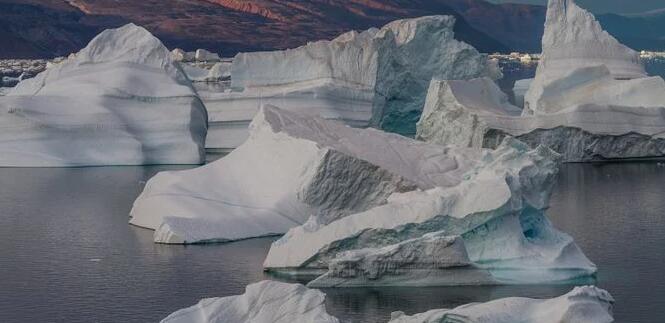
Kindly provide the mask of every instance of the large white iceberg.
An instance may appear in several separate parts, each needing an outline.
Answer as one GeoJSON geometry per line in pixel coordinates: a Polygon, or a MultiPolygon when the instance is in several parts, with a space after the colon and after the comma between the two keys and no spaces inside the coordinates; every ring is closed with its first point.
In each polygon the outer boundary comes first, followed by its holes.
{"type": "Polygon", "coordinates": [[[44,71],[32,79],[23,80],[5,96],[0,97],[0,166],[20,166],[24,167],[167,164],[198,164],[204,161],[204,145],[207,128],[207,116],[206,109],[185,75],[173,61],[169,52],[160,41],[143,28],[130,24],[123,27],[104,31],[96,37],[83,49],[71,58],[44,71]]]}
{"type": "Polygon", "coordinates": [[[230,87],[220,91],[205,91],[201,93],[210,114],[210,132],[207,148],[233,149],[247,139],[247,126],[262,104],[272,104],[296,112],[340,120],[353,127],[377,126],[393,132],[413,134],[415,124],[422,110],[427,87],[433,77],[445,79],[465,79],[483,76],[500,77],[500,71],[470,45],[454,39],[453,27],[456,20],[451,16],[432,16],[395,21],[380,29],[373,28],[360,33],[354,31],[346,33],[331,41],[317,41],[295,49],[270,52],[240,53],[233,59],[230,87]]]}
{"type": "MultiPolygon", "coordinates": [[[[409,316],[401,312],[392,312],[389,323],[471,322],[496,323],[557,323],[561,322],[572,323],[613,323],[613,311],[614,299],[607,291],[591,286],[575,287],[567,294],[552,299],[537,299],[518,297],[504,298],[482,303],[471,303],[452,309],[438,309],[409,316]]],[[[338,319],[328,314],[325,307],[325,294],[317,290],[307,288],[299,284],[289,284],[270,281],[264,281],[247,286],[245,294],[234,296],[203,299],[196,305],[176,311],[160,322],[165,323],[339,323],[338,319]]]]}
{"type": "Polygon", "coordinates": [[[155,241],[165,243],[187,243],[227,241],[285,233],[290,228],[305,223],[311,215],[322,224],[384,204],[393,193],[458,185],[462,180],[462,175],[477,165],[482,154],[472,150],[449,149],[373,129],[356,129],[336,121],[303,115],[265,105],[255,117],[250,127],[250,137],[246,142],[228,155],[215,162],[195,169],[160,173],[150,180],[131,211],[131,223],[143,227],[155,229],[155,241]]]}
{"type": "Polygon", "coordinates": [[[392,193],[385,204],[323,224],[313,219],[304,225],[292,229],[273,244],[263,265],[268,271],[288,275],[313,274],[326,273],[321,277],[313,281],[311,286],[328,287],[411,285],[413,286],[434,285],[556,283],[585,280],[594,275],[596,268],[577,247],[571,237],[553,228],[544,214],[558,169],[557,154],[544,147],[531,150],[524,144],[514,140],[506,140],[495,150],[469,150],[447,148],[447,155],[455,159],[457,165],[472,164],[464,172],[446,173],[455,185],[438,185],[431,189],[419,189],[404,193],[392,193]],[[438,249],[446,258],[437,263],[431,263],[432,255],[416,253],[432,249],[425,246],[447,244],[447,250],[438,249]],[[456,235],[462,238],[451,242],[456,235]],[[427,233],[437,233],[433,238],[427,233]],[[460,243],[466,251],[461,251],[460,243]]]}
{"type": "Polygon", "coordinates": [[[163,323],[339,323],[338,319],[328,314],[325,307],[325,294],[317,290],[309,289],[299,284],[289,284],[270,281],[264,281],[248,285],[244,294],[220,298],[212,298],[204,299],[194,306],[176,311],[161,321],[163,323]]]}
{"type": "Polygon", "coordinates": [[[609,70],[612,77],[616,79],[628,79],[643,78],[647,76],[644,67],[640,64],[639,53],[618,42],[615,38],[601,28],[600,24],[591,13],[579,7],[574,0],[549,0],[544,33],[542,40],[542,53],[534,81],[525,97],[525,110],[529,113],[538,113],[540,109],[537,101],[541,95],[546,94],[544,88],[553,82],[578,69],[596,66],[606,66],[609,70]]]}
{"type": "Polygon", "coordinates": [[[567,294],[551,299],[536,299],[516,297],[500,299],[484,303],[471,303],[452,309],[433,310],[423,313],[408,316],[401,312],[392,312],[390,323],[409,323],[454,322],[513,323],[517,322],[526,323],[608,323],[613,322],[613,312],[614,299],[607,291],[591,286],[577,287],[567,294]]]}
{"type": "Polygon", "coordinates": [[[515,86],[519,88],[531,83],[525,98],[524,109],[520,114],[518,107],[512,106],[494,83],[487,79],[473,80],[433,80],[427,98],[425,108],[418,125],[417,138],[440,144],[454,144],[466,147],[496,147],[504,136],[514,136],[532,146],[545,145],[562,154],[565,162],[580,162],[617,159],[660,157],[665,156],[665,81],[659,77],[648,77],[639,62],[637,53],[619,43],[602,29],[591,14],[580,8],[571,0],[550,0],[543,42],[543,52],[534,81],[526,80],[515,86]]]}

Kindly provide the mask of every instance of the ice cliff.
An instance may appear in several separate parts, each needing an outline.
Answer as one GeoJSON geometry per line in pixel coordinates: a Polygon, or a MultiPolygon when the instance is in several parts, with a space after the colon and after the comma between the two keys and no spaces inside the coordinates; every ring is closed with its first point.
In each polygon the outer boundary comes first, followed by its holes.
{"type": "Polygon", "coordinates": [[[173,61],[169,52],[160,41],[143,28],[131,24],[102,32],[77,54],[32,78],[21,82],[5,96],[0,97],[0,166],[33,166],[37,167],[164,164],[198,164],[204,161],[204,145],[207,128],[207,114],[204,106],[185,75],[173,61]]]}
{"type": "MultiPolygon", "coordinates": [[[[445,147],[436,145],[419,145],[406,138],[399,138],[411,147],[411,153],[394,144],[387,147],[366,144],[362,147],[375,147],[387,161],[393,152],[400,152],[398,161],[426,155],[427,174],[432,180],[441,179],[428,187],[421,185],[412,191],[392,193],[383,204],[325,222],[313,218],[303,225],[290,229],[287,234],[273,244],[264,263],[266,270],[282,274],[326,273],[310,284],[319,287],[348,287],[353,286],[507,284],[575,281],[588,278],[595,273],[595,267],[584,255],[569,236],[553,228],[543,213],[548,203],[551,188],[558,170],[557,154],[542,146],[532,151],[516,140],[505,140],[495,151],[445,147]],[[436,253],[430,255],[427,250],[440,252],[435,262],[436,253]]],[[[419,166],[400,163],[402,169],[418,170],[419,166]]]]}
{"type": "Polygon", "coordinates": [[[432,16],[395,21],[379,29],[370,29],[359,33],[354,31],[342,35],[331,41],[317,41],[295,49],[270,52],[242,53],[235,56],[231,69],[231,85],[226,91],[201,93],[209,111],[211,127],[208,148],[233,149],[247,138],[247,125],[262,104],[272,104],[296,112],[340,120],[354,127],[378,126],[388,131],[411,134],[415,132],[414,126],[422,110],[428,84],[433,77],[445,79],[465,79],[483,76],[500,77],[499,69],[468,44],[455,40],[453,30],[455,19],[450,16],[432,16]]]}
{"type": "MultiPolygon", "coordinates": [[[[515,297],[499,299],[483,303],[474,303],[463,305],[454,309],[439,309],[409,316],[401,312],[392,312],[389,323],[470,322],[497,323],[556,323],[560,322],[575,323],[609,323],[614,321],[612,315],[614,300],[608,292],[592,286],[577,287],[567,294],[552,299],[536,299],[515,297]]],[[[298,284],[290,284],[268,281],[248,285],[244,294],[230,297],[204,299],[194,306],[177,311],[165,318],[161,323],[320,323],[339,323],[338,319],[328,314],[325,307],[325,294],[317,290],[310,289],[298,284]]]]}
{"type": "Polygon", "coordinates": [[[293,323],[339,323],[338,319],[328,314],[325,307],[325,294],[317,290],[309,289],[299,284],[289,284],[270,281],[264,281],[246,286],[245,294],[220,298],[212,298],[204,299],[194,306],[176,311],[161,321],[163,323],[293,323]]]}
{"type": "Polygon", "coordinates": [[[217,161],[199,168],[182,171],[160,173],[150,180],[131,211],[131,223],[139,226],[155,229],[155,241],[165,243],[186,243],[227,241],[285,233],[290,228],[305,223],[312,215],[316,223],[325,224],[348,215],[364,211],[386,203],[392,193],[459,185],[464,173],[472,169],[482,156],[474,151],[448,149],[373,129],[359,129],[349,127],[340,122],[283,110],[270,106],[264,106],[255,117],[249,128],[250,136],[246,142],[228,155],[217,161]]]}
{"type": "Polygon", "coordinates": [[[563,76],[578,69],[596,66],[606,66],[610,72],[611,76],[616,79],[630,79],[647,77],[647,75],[639,59],[639,53],[618,42],[613,36],[606,32],[591,13],[579,7],[574,0],[549,0],[544,33],[542,40],[542,53],[534,82],[526,95],[525,109],[526,113],[539,113],[538,99],[547,85],[558,80],[563,76]]]}
{"type": "Polygon", "coordinates": [[[418,125],[417,138],[441,144],[456,144],[465,147],[495,148],[505,136],[514,136],[534,147],[543,144],[562,154],[565,162],[578,162],[657,157],[665,156],[665,81],[659,77],[648,77],[639,62],[638,53],[619,43],[602,29],[591,14],[577,6],[573,0],[550,0],[543,40],[543,52],[534,81],[525,80],[516,84],[516,98],[519,102],[524,86],[529,85],[522,112],[517,114],[518,108],[509,104],[496,85],[489,80],[432,80],[425,107],[418,125]]]}
{"type": "Polygon", "coordinates": [[[473,303],[450,309],[433,310],[423,313],[408,316],[401,312],[394,312],[389,323],[396,323],[463,322],[510,323],[518,322],[529,323],[609,323],[614,321],[612,312],[615,299],[606,291],[592,286],[577,287],[567,294],[556,298],[548,299],[536,299],[512,297],[500,299],[484,303],[473,303]]]}

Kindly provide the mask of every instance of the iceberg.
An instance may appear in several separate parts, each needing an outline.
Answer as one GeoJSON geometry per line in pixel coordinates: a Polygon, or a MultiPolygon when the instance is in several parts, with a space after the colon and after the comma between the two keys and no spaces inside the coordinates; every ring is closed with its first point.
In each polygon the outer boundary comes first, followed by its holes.
{"type": "Polygon", "coordinates": [[[267,271],[282,275],[325,275],[311,282],[312,286],[325,287],[376,286],[426,286],[502,284],[559,283],[591,280],[597,269],[584,255],[570,236],[553,228],[544,214],[558,169],[558,154],[542,146],[532,150],[519,141],[507,139],[495,150],[452,148],[435,145],[461,165],[471,163],[472,167],[463,167],[467,171],[448,174],[454,185],[438,185],[430,189],[418,189],[403,193],[397,192],[390,195],[386,203],[364,211],[338,218],[328,224],[313,221],[291,229],[272,245],[263,266],[267,271]],[[436,255],[420,254],[416,252],[435,249],[446,256],[440,263],[430,261],[436,255]],[[425,246],[438,244],[439,248],[430,249],[425,246]],[[442,249],[441,244],[449,246],[442,249]]]}
{"type": "Polygon", "coordinates": [[[614,321],[612,312],[614,303],[614,299],[607,291],[591,286],[576,287],[570,292],[562,296],[550,299],[535,299],[515,297],[500,299],[484,303],[473,303],[461,306],[454,309],[447,309],[433,310],[423,313],[408,316],[401,312],[392,312],[390,323],[417,323],[440,322],[469,322],[510,323],[518,322],[529,323],[557,323],[561,322],[574,323],[610,323],[614,321]]]}
{"type": "Polygon", "coordinates": [[[187,52],[179,48],[177,48],[173,50],[172,49],[171,53],[173,60],[180,62],[185,62],[194,61],[195,59],[195,52],[187,52]]]}
{"type": "Polygon", "coordinates": [[[524,104],[525,96],[531,85],[534,79],[530,78],[531,79],[525,79],[517,80],[514,85],[513,90],[514,97],[515,101],[515,105],[516,105],[521,108],[524,108],[524,104]]]}
{"type": "Polygon", "coordinates": [[[444,81],[432,80],[428,92],[423,113],[417,125],[416,139],[441,145],[455,145],[461,147],[481,148],[486,146],[487,133],[491,128],[488,124],[492,122],[485,120],[491,116],[500,116],[504,118],[517,118],[523,113],[521,109],[509,103],[508,98],[490,78],[479,78],[467,81],[459,80],[444,81]]]}
{"type": "MultiPolygon", "coordinates": [[[[568,97],[550,101],[558,112],[538,115],[519,115],[519,108],[508,103],[507,98],[491,80],[481,79],[466,81],[432,81],[423,114],[418,124],[417,139],[443,145],[458,145],[462,147],[485,148],[496,148],[505,137],[514,137],[533,147],[544,145],[562,154],[564,162],[583,162],[665,156],[665,109],[661,107],[647,107],[637,108],[611,104],[609,102],[619,103],[625,98],[638,94],[630,100],[641,100],[645,102],[650,99],[638,95],[641,90],[660,87],[663,79],[650,78],[616,84],[607,95],[595,98],[581,90],[567,92],[568,97]],[[581,100],[596,101],[559,110],[555,104],[567,100],[576,100],[576,96],[581,100]],[[655,80],[647,82],[642,80],[655,80]]],[[[608,70],[601,66],[590,70],[608,70]]]]}
{"type": "MultiPolygon", "coordinates": [[[[608,323],[613,322],[613,313],[614,299],[607,291],[591,286],[581,286],[564,295],[549,299],[537,299],[518,297],[504,298],[482,303],[471,303],[452,309],[437,309],[409,316],[402,312],[392,312],[389,323],[467,322],[508,323],[520,322],[527,323],[608,323]]],[[[230,297],[204,299],[194,306],[176,311],[161,321],[163,323],[247,323],[253,322],[272,323],[337,323],[341,321],[327,313],[325,305],[325,294],[318,290],[309,289],[302,285],[282,283],[271,281],[263,281],[247,286],[244,294],[230,297]]]]}
{"type": "Polygon", "coordinates": [[[207,129],[207,113],[205,107],[185,75],[172,59],[169,52],[160,41],[143,28],[132,24],[120,28],[107,30],[99,34],[80,52],[63,62],[53,66],[31,79],[23,80],[5,96],[0,97],[0,166],[37,167],[167,164],[201,164],[205,156],[204,146],[207,129]]]}
{"type": "Polygon", "coordinates": [[[220,298],[212,298],[204,299],[194,306],[176,311],[161,321],[161,323],[253,323],[257,322],[290,323],[339,323],[338,319],[328,314],[325,307],[325,294],[317,290],[309,289],[299,284],[289,284],[270,281],[264,281],[247,286],[244,294],[220,298]]]}
{"type": "Polygon", "coordinates": [[[195,58],[197,61],[204,62],[215,62],[220,60],[220,58],[219,54],[210,52],[210,51],[203,49],[197,49],[195,53],[195,58]]]}
{"type": "Polygon", "coordinates": [[[507,136],[513,136],[533,147],[545,145],[562,154],[564,162],[584,162],[641,158],[657,158],[665,156],[665,81],[660,77],[648,77],[639,62],[637,53],[619,43],[602,29],[591,14],[580,8],[571,0],[550,0],[543,42],[544,51],[534,80],[524,80],[515,85],[516,101],[520,101],[520,94],[526,84],[531,84],[525,96],[524,109],[518,114],[519,108],[510,104],[495,84],[489,80],[433,80],[430,86],[423,114],[418,124],[417,138],[439,144],[455,144],[465,147],[494,148],[507,136]]]}
{"type": "Polygon", "coordinates": [[[501,74],[497,66],[468,44],[455,40],[453,29],[455,18],[451,16],[431,16],[419,18],[394,21],[380,29],[373,28],[359,33],[354,31],[346,33],[330,41],[317,41],[295,49],[269,52],[239,53],[234,59],[230,71],[231,85],[221,91],[201,93],[210,115],[210,129],[207,147],[224,150],[232,150],[248,138],[247,126],[262,104],[271,104],[295,112],[339,120],[354,127],[374,126],[393,132],[412,135],[415,131],[414,126],[422,110],[428,85],[433,77],[444,79],[465,79],[484,76],[498,78],[501,74]]]}
{"type": "MultiPolygon", "coordinates": [[[[231,62],[225,61],[215,63],[215,64],[210,67],[196,65],[198,63],[193,63],[181,62],[180,65],[183,71],[192,82],[207,82],[218,86],[218,82],[230,80],[231,72],[231,62]]],[[[206,99],[205,91],[199,95],[206,99]]]]}
{"type": "Polygon", "coordinates": [[[193,243],[230,241],[248,238],[282,234],[291,228],[306,223],[324,225],[337,219],[385,204],[393,193],[458,185],[465,173],[474,167],[482,156],[476,151],[449,149],[374,129],[353,128],[337,121],[304,115],[270,106],[264,106],[255,117],[249,128],[250,136],[246,142],[228,155],[213,163],[194,169],[172,172],[163,172],[150,179],[132,207],[130,223],[155,230],[155,241],[162,243],[193,243]]]}
{"type": "Polygon", "coordinates": [[[639,59],[639,53],[618,42],[615,38],[605,31],[600,24],[591,13],[579,7],[574,0],[549,0],[547,11],[544,34],[542,40],[542,55],[536,72],[536,76],[525,98],[525,113],[539,113],[540,109],[538,103],[540,96],[544,94],[544,87],[577,69],[598,66],[605,66],[610,72],[612,78],[620,80],[642,78],[647,76],[646,72],[639,59]]]}

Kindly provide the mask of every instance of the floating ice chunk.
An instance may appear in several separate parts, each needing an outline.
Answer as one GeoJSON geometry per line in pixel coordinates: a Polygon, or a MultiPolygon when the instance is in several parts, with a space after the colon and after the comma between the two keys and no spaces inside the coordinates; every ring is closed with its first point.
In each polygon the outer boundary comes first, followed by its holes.
{"type": "MultiPolygon", "coordinates": [[[[467,322],[508,323],[520,322],[527,323],[613,323],[613,312],[614,299],[607,291],[591,286],[575,287],[571,292],[559,297],[548,299],[536,299],[517,297],[499,299],[483,303],[471,303],[452,309],[439,309],[409,316],[401,312],[393,312],[389,323],[467,322]]],[[[290,284],[268,281],[248,285],[244,294],[230,297],[204,299],[194,306],[176,311],[160,322],[165,323],[303,323],[339,323],[338,319],[328,314],[325,307],[325,294],[317,290],[307,288],[298,284],[290,284]]]]}
{"type": "Polygon", "coordinates": [[[234,58],[231,70],[231,92],[202,94],[210,113],[211,133],[208,148],[234,149],[247,138],[246,126],[262,104],[272,104],[293,111],[340,120],[352,126],[363,127],[370,125],[379,126],[387,130],[404,134],[414,134],[414,126],[422,110],[428,84],[433,77],[444,79],[465,79],[483,76],[500,77],[500,72],[494,64],[468,44],[455,40],[453,29],[455,19],[451,16],[431,16],[422,18],[399,20],[391,23],[380,29],[373,28],[360,33],[354,31],[346,33],[331,41],[319,41],[294,49],[270,52],[240,53],[234,58]]]}
{"type": "Polygon", "coordinates": [[[176,311],[161,321],[163,323],[298,323],[339,323],[338,319],[328,314],[325,307],[325,294],[317,290],[309,289],[299,284],[289,284],[270,281],[264,281],[247,286],[244,295],[204,299],[194,306],[176,311]]]}
{"type": "Polygon", "coordinates": [[[418,323],[441,322],[475,322],[498,323],[512,323],[516,322],[529,323],[557,323],[561,322],[574,323],[609,323],[614,321],[612,312],[615,299],[606,291],[593,286],[575,287],[570,293],[551,299],[540,299],[520,298],[516,297],[500,299],[484,303],[473,303],[450,309],[433,310],[423,313],[408,316],[401,312],[392,312],[390,323],[418,323]]]}
{"type": "Polygon", "coordinates": [[[540,114],[539,100],[548,85],[573,71],[583,68],[602,65],[606,66],[612,78],[619,79],[630,79],[646,77],[647,75],[639,59],[639,53],[620,43],[603,29],[592,14],[581,8],[572,0],[549,0],[544,34],[542,42],[543,50],[534,81],[525,97],[525,114],[540,114]]]}
{"type": "Polygon", "coordinates": [[[155,241],[166,243],[186,243],[227,241],[285,233],[289,228],[303,224],[313,214],[320,223],[326,224],[339,218],[367,210],[386,203],[391,193],[456,186],[463,180],[462,175],[476,166],[483,155],[477,151],[449,149],[373,129],[351,128],[339,122],[298,114],[265,105],[255,117],[250,127],[250,137],[243,145],[218,161],[196,169],[174,172],[163,172],[152,178],[134,204],[130,223],[155,230],[155,241]]]}
{"type": "Polygon", "coordinates": [[[175,61],[182,62],[186,62],[193,61],[195,58],[195,52],[187,52],[179,48],[177,48],[171,51],[172,57],[175,61]]]}
{"type": "MultiPolygon", "coordinates": [[[[201,67],[193,63],[181,63],[180,65],[187,76],[192,82],[209,82],[216,86],[219,81],[228,81],[230,78],[231,62],[219,62],[210,67],[201,67]]],[[[201,94],[205,98],[206,91],[201,94]]]]}
{"type": "Polygon", "coordinates": [[[516,81],[513,88],[513,91],[515,99],[515,103],[518,107],[523,108],[524,104],[525,96],[530,87],[534,80],[535,79],[532,78],[528,79],[524,79],[516,81]]]}
{"type": "Polygon", "coordinates": [[[628,80],[614,80],[605,66],[593,66],[578,69],[547,86],[546,91],[539,101],[541,114],[516,116],[518,108],[509,105],[497,86],[489,80],[453,81],[432,81],[424,112],[418,125],[417,139],[439,144],[481,148],[494,148],[507,136],[514,136],[532,146],[545,145],[562,154],[565,162],[576,162],[665,156],[665,81],[657,76],[628,80]]]}
{"type": "Polygon", "coordinates": [[[195,57],[196,61],[203,62],[213,62],[221,60],[219,54],[210,52],[210,51],[203,49],[197,49],[195,53],[195,57]]]}
{"type": "Polygon", "coordinates": [[[48,69],[31,79],[24,80],[0,99],[0,166],[44,167],[61,166],[171,164],[198,164],[204,160],[204,145],[207,128],[207,112],[187,78],[173,61],[169,52],[160,41],[143,28],[130,24],[123,27],[102,32],[78,53],[67,60],[48,69]]]}
{"type": "MultiPolygon", "coordinates": [[[[480,275],[465,277],[459,280],[440,278],[461,274],[442,268],[426,277],[419,277],[418,285],[434,285],[479,283],[506,284],[533,283],[557,283],[585,280],[594,275],[596,268],[584,255],[569,236],[553,228],[543,213],[546,207],[558,168],[557,155],[547,148],[540,147],[531,151],[521,142],[507,140],[494,151],[476,150],[480,157],[472,169],[462,176],[458,185],[394,194],[388,199],[388,203],[334,221],[312,229],[305,226],[295,227],[272,245],[264,264],[266,270],[288,274],[333,270],[344,259],[343,252],[357,250],[350,255],[363,255],[366,249],[386,248],[371,253],[383,254],[385,250],[402,249],[400,243],[411,244],[408,240],[417,239],[428,233],[439,231],[443,234],[461,236],[472,265],[489,273],[489,277],[480,275]]],[[[405,277],[417,277],[414,271],[405,270],[396,272],[379,284],[386,285],[411,284],[405,277]]],[[[372,279],[348,277],[348,286],[373,285],[372,279]]],[[[323,281],[321,285],[347,287],[346,281],[338,275],[330,283],[323,281]]],[[[463,160],[463,156],[456,156],[457,161],[463,160]]],[[[355,261],[361,265],[365,261],[355,261]]]]}

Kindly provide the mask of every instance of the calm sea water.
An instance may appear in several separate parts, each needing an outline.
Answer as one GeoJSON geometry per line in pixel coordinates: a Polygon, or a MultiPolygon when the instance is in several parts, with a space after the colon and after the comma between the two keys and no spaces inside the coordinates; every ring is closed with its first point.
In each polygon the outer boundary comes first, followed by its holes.
{"type": "MultiPolygon", "coordinates": [[[[0,305],[0,322],[156,322],[175,310],[194,304],[201,298],[241,294],[247,284],[269,278],[260,269],[272,239],[257,239],[228,244],[199,246],[169,246],[153,244],[151,231],[127,225],[128,213],[145,180],[166,167],[110,167],[105,168],[37,169],[0,169],[0,305]]],[[[616,299],[616,318],[618,322],[663,322],[665,318],[665,279],[662,273],[665,266],[665,169],[655,163],[619,163],[600,165],[565,165],[562,171],[549,214],[555,225],[574,236],[584,251],[600,268],[598,284],[612,293],[616,299]]],[[[411,313],[510,296],[553,297],[567,292],[573,286],[503,286],[497,287],[422,288],[328,290],[328,311],[348,322],[385,322],[392,311],[400,310],[411,313]]]]}

